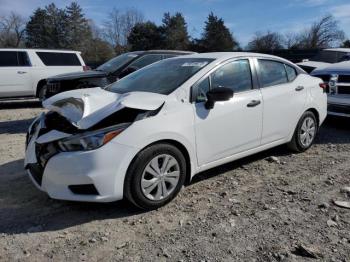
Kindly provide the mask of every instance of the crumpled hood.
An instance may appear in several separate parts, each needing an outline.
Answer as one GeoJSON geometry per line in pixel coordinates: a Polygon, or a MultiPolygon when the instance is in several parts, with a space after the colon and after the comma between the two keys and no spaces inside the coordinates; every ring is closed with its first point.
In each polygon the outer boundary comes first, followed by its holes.
{"type": "Polygon", "coordinates": [[[146,92],[133,92],[122,94],[113,93],[97,87],[98,88],[93,88],[81,89],[60,93],[44,101],[43,104],[44,108],[58,113],[63,116],[79,129],[86,129],[94,125],[113,113],[124,108],[131,108],[143,110],[157,110],[165,101],[168,96],[159,94],[146,92]]]}

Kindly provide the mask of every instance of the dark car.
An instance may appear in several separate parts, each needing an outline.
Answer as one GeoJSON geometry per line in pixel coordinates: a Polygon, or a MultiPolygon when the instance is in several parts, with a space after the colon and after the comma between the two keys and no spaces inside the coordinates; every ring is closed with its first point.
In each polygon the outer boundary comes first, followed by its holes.
{"type": "Polygon", "coordinates": [[[114,58],[101,65],[95,69],[83,72],[70,73],[58,75],[47,79],[47,87],[45,93],[45,99],[59,93],[70,90],[94,87],[104,87],[133,72],[148,65],[164,59],[184,55],[192,54],[194,52],[182,51],[160,50],[152,50],[148,51],[138,51],[125,53],[114,58]]]}

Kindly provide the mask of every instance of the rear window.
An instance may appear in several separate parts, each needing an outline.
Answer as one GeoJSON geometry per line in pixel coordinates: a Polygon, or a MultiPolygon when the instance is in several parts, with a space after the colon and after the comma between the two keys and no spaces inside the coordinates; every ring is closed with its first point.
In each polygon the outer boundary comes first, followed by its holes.
{"type": "Polygon", "coordinates": [[[265,87],[283,84],[288,82],[288,80],[286,70],[284,64],[282,63],[270,60],[260,60],[259,58],[258,62],[259,64],[260,78],[262,86],[265,87]]]}
{"type": "Polygon", "coordinates": [[[27,53],[23,51],[0,51],[0,67],[11,67],[26,66],[30,66],[30,62],[27,53]]]}
{"type": "Polygon", "coordinates": [[[44,52],[36,52],[39,57],[46,66],[81,66],[81,64],[76,54],[74,53],[62,53],[44,52]]]}

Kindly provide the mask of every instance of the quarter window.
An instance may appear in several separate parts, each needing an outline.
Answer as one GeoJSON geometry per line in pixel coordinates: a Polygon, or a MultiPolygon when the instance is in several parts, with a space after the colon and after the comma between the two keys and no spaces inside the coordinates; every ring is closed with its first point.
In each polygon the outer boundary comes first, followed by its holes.
{"type": "Polygon", "coordinates": [[[288,81],[290,82],[294,81],[297,76],[297,74],[296,70],[292,67],[288,65],[285,65],[287,73],[288,81]]]}
{"type": "Polygon", "coordinates": [[[43,52],[37,52],[37,54],[42,61],[46,66],[81,66],[81,64],[76,54],[74,53],[63,53],[43,52]]]}
{"type": "Polygon", "coordinates": [[[222,87],[231,88],[235,93],[249,90],[253,89],[251,72],[250,67],[249,60],[245,59],[243,60],[239,60],[228,63],[224,65],[211,74],[211,88],[222,87]]]}
{"type": "Polygon", "coordinates": [[[282,84],[287,83],[288,81],[286,70],[284,64],[276,61],[268,60],[258,60],[259,66],[259,70],[260,80],[263,87],[265,87],[282,84]]]}

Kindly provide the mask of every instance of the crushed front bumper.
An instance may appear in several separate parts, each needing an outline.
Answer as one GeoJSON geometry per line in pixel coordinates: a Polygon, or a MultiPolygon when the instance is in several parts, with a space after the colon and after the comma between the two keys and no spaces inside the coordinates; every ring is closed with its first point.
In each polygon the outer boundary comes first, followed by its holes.
{"type": "MultiPolygon", "coordinates": [[[[125,175],[130,163],[138,151],[136,148],[120,144],[113,140],[100,148],[91,151],[61,152],[54,147],[55,139],[53,136],[51,141],[43,144],[39,144],[42,131],[44,128],[44,114],[35,120],[29,129],[27,136],[27,144],[25,156],[25,167],[33,183],[41,190],[47,193],[51,198],[64,200],[98,202],[109,202],[119,200],[123,198],[123,188],[125,175]]],[[[50,130],[45,136],[50,136],[50,130]]]]}

